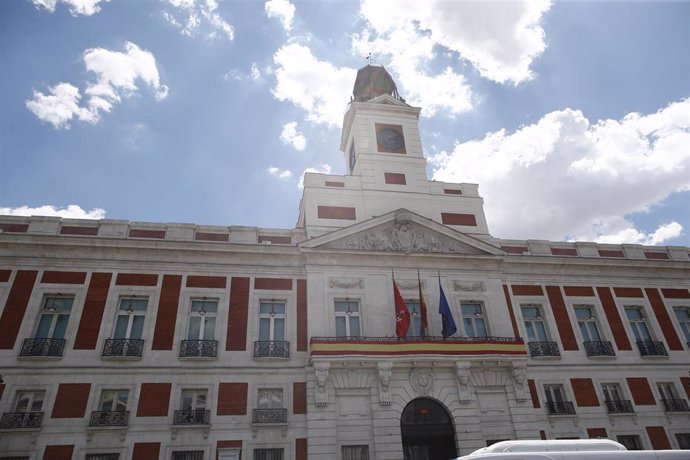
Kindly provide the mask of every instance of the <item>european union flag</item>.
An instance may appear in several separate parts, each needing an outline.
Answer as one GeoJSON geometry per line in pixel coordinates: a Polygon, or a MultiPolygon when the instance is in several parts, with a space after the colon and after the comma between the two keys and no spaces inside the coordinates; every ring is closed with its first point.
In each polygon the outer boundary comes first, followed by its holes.
{"type": "Polygon", "coordinates": [[[439,279],[440,298],[439,305],[439,313],[442,317],[442,334],[444,338],[451,336],[458,330],[455,323],[448,303],[446,297],[442,288],[439,279]]]}

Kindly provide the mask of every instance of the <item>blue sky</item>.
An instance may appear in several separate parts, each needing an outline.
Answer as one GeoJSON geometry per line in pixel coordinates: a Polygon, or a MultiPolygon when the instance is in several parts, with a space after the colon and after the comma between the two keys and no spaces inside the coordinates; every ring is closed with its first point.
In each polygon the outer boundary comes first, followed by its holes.
{"type": "Polygon", "coordinates": [[[517,2],[361,1],[231,1],[19,0],[0,2],[0,96],[0,214],[49,214],[144,221],[293,228],[297,218],[301,177],[305,170],[346,174],[345,163],[339,150],[340,124],[350,97],[355,73],[368,53],[391,72],[403,97],[423,109],[420,123],[430,179],[479,183],[491,232],[498,237],[690,246],[690,2],[517,2]]]}

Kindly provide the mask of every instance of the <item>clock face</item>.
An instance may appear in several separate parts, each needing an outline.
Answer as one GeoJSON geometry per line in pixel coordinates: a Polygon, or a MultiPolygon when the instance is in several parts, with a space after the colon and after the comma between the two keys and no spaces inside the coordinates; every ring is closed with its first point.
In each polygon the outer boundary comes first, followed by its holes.
{"type": "Polygon", "coordinates": [[[356,160],[355,149],[354,140],[351,144],[349,151],[349,162],[350,170],[351,174],[353,172],[356,160]]]}
{"type": "Polygon", "coordinates": [[[378,147],[378,150],[382,152],[401,153],[405,153],[405,145],[402,127],[398,125],[383,125],[377,124],[376,129],[376,135],[378,147]]]}

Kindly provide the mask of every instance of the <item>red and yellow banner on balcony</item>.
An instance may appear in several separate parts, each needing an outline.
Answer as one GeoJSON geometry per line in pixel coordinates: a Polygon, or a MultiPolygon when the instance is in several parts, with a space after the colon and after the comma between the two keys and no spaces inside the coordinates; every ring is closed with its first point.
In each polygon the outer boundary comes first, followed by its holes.
{"type": "Polygon", "coordinates": [[[363,337],[350,339],[343,338],[317,337],[311,339],[311,356],[353,356],[386,355],[396,356],[405,355],[527,355],[524,343],[520,339],[505,338],[487,338],[483,339],[465,338],[439,339],[429,338],[421,339],[367,338],[363,337]]]}

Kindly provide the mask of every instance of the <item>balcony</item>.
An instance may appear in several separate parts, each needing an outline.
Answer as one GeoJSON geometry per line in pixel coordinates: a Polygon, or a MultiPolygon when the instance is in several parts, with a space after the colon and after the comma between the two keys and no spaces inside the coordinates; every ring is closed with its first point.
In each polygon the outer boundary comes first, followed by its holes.
{"type": "Polygon", "coordinates": [[[0,429],[13,429],[40,428],[43,416],[43,412],[17,412],[13,413],[4,413],[0,419],[0,429]]]}
{"type": "Polygon", "coordinates": [[[664,357],[668,356],[667,351],[663,342],[655,341],[640,341],[636,342],[641,356],[662,356],[664,357]]]}
{"type": "Polygon", "coordinates": [[[89,425],[92,426],[109,427],[107,426],[116,427],[128,426],[129,411],[93,411],[91,416],[89,425]]]}
{"type": "Polygon", "coordinates": [[[610,401],[606,400],[605,403],[609,414],[627,414],[634,413],[634,409],[630,400],[614,400],[610,401]]]}
{"type": "Polygon", "coordinates": [[[136,358],[140,358],[142,355],[144,340],[138,339],[106,339],[102,354],[103,357],[115,357],[136,358]]]}
{"type": "Polygon", "coordinates": [[[277,409],[253,409],[252,422],[254,424],[287,424],[287,409],[283,408],[277,409]]]}
{"type": "Polygon", "coordinates": [[[666,412],[690,412],[690,407],[687,401],[683,399],[662,399],[663,404],[666,412]]]}
{"type": "Polygon", "coordinates": [[[556,342],[528,342],[530,357],[536,358],[541,357],[560,357],[560,352],[558,346],[556,342]]]}
{"type": "Polygon", "coordinates": [[[198,409],[194,410],[175,410],[173,420],[173,425],[208,425],[210,422],[210,410],[198,409]]]}
{"type": "Polygon", "coordinates": [[[313,337],[310,342],[311,356],[374,356],[435,355],[458,356],[468,355],[519,356],[526,356],[526,350],[522,339],[510,337],[451,337],[447,338],[439,337],[410,337],[406,338],[388,337],[313,337]]]}
{"type": "Polygon", "coordinates": [[[612,343],[608,341],[587,341],[583,343],[587,357],[615,357],[615,352],[613,348],[612,343]]]}
{"type": "Polygon", "coordinates": [[[546,404],[549,415],[575,415],[574,403],[566,401],[560,402],[547,402],[546,404]]]}
{"type": "Polygon", "coordinates": [[[254,349],[253,358],[289,358],[290,344],[288,341],[254,341],[254,349]]]}
{"type": "Polygon", "coordinates": [[[190,358],[194,357],[197,358],[217,358],[218,340],[182,340],[180,348],[179,357],[190,358]]]}
{"type": "Polygon", "coordinates": [[[29,338],[24,340],[24,342],[20,352],[20,356],[25,357],[62,357],[64,347],[66,342],[65,339],[43,338],[29,338]]]}

